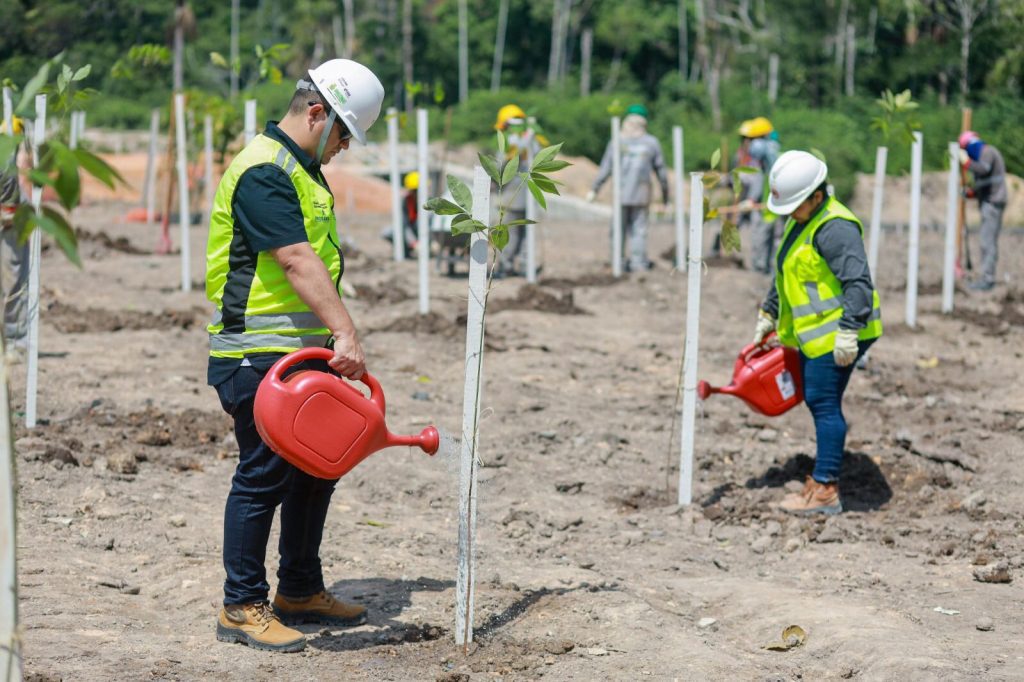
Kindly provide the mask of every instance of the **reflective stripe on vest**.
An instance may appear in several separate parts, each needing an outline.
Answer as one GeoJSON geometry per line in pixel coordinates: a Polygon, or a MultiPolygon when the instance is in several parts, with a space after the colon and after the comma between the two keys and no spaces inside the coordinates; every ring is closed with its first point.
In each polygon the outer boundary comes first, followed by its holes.
{"type": "MultiPolygon", "coordinates": [[[[779,307],[778,332],[780,340],[787,345],[798,346],[804,354],[811,358],[819,357],[832,352],[842,313],[842,286],[812,243],[819,229],[833,219],[844,219],[854,223],[863,232],[861,223],[852,212],[832,197],[806,225],[799,227],[792,218],[788,221],[780,249],[785,245],[792,230],[800,228],[801,232],[784,257],[781,270],[776,273],[776,287],[779,294],[779,307]]],[[[864,328],[858,330],[858,339],[865,340],[881,337],[882,330],[878,292],[872,291],[872,311],[864,328]]]]}
{"type": "Polygon", "coordinates": [[[283,144],[261,133],[231,163],[218,187],[211,216],[209,241],[207,251],[207,295],[216,308],[208,328],[211,356],[241,358],[248,354],[272,352],[287,352],[307,346],[326,346],[330,339],[330,332],[292,288],[283,270],[269,252],[253,253],[234,225],[233,204],[235,190],[242,175],[252,167],[271,164],[281,168],[293,183],[300,205],[309,244],[324,263],[340,291],[342,257],[338,247],[333,196],[328,187],[312,177],[283,144]]]}

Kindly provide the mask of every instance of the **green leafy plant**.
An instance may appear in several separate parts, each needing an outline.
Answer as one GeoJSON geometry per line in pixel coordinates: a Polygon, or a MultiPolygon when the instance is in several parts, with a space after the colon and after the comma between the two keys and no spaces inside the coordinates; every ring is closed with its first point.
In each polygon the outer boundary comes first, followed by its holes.
{"type": "Polygon", "coordinates": [[[871,129],[879,131],[887,144],[892,138],[910,145],[914,140],[914,133],[922,127],[915,113],[919,107],[919,103],[912,101],[912,92],[908,89],[896,94],[887,88],[876,102],[881,111],[881,115],[872,118],[871,129]]]}
{"type": "MultiPolygon", "coordinates": [[[[57,196],[57,205],[43,204],[38,214],[29,204],[21,204],[14,214],[13,223],[23,243],[38,228],[53,237],[59,247],[72,262],[81,267],[76,235],[69,221],[70,213],[79,205],[81,198],[80,176],[83,171],[111,188],[126,183],[119,173],[101,158],[84,148],[71,149],[59,136],[45,142],[40,148],[38,162],[31,168],[20,171],[38,188],[51,187],[57,196]]],[[[63,63],[53,86],[47,86],[47,79],[57,59],[62,59],[62,54],[44,64],[22,90],[22,98],[15,112],[23,114],[37,93],[44,90],[52,90],[53,95],[48,100],[48,110],[63,122],[82,90],[77,90],[74,84],[88,76],[90,65],[75,69],[63,63]]],[[[0,168],[10,168],[25,137],[16,135],[0,135],[0,168]]]]}
{"type": "Polygon", "coordinates": [[[131,46],[126,54],[115,61],[110,70],[111,77],[121,80],[133,80],[137,78],[140,70],[144,72],[151,72],[170,65],[172,58],[172,52],[167,46],[156,44],[141,44],[131,46]]]}
{"type": "MultiPolygon", "coordinates": [[[[731,177],[732,203],[728,205],[711,206],[710,198],[706,194],[720,183],[723,177],[722,173],[712,170],[704,173],[702,181],[705,191],[703,203],[704,221],[721,217],[722,223],[720,235],[721,245],[725,253],[739,252],[741,248],[741,240],[738,225],[732,218],[740,204],[741,182],[741,175],[745,174],[760,173],[759,169],[745,166],[741,166],[728,171],[731,177]],[[722,208],[730,208],[727,212],[722,208]]],[[[717,168],[721,160],[721,149],[716,149],[712,154],[709,164],[711,169],[717,168]]]]}

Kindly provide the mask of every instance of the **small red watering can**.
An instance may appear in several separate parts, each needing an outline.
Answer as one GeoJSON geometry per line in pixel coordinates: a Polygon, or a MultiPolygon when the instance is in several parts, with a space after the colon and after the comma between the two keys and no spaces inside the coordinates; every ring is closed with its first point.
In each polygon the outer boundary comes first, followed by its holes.
{"type": "Polygon", "coordinates": [[[698,383],[697,390],[699,397],[704,400],[714,393],[721,393],[740,397],[753,411],[769,416],[779,416],[803,401],[802,382],[799,353],[795,348],[780,346],[770,348],[765,345],[770,336],[759,344],[749,344],[741,350],[735,363],[732,381],[728,386],[717,388],[704,381],[698,383]]]}
{"type": "Polygon", "coordinates": [[[430,455],[436,454],[439,446],[439,435],[436,427],[428,426],[419,435],[399,436],[388,431],[385,421],[385,399],[380,383],[367,372],[359,380],[370,388],[369,399],[337,375],[315,370],[302,370],[281,378],[289,368],[305,360],[331,360],[334,351],[326,348],[305,348],[283,357],[273,365],[259,386],[255,397],[254,412],[256,427],[265,443],[290,463],[309,474],[324,479],[339,479],[372,453],[390,446],[417,446],[430,455]]]}

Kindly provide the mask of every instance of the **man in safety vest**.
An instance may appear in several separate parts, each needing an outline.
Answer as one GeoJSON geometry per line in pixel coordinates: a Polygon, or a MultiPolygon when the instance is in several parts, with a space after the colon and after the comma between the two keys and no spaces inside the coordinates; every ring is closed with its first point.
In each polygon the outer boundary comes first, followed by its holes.
{"type": "Polygon", "coordinates": [[[215,386],[224,409],[233,416],[240,455],[225,509],[223,558],[226,575],[223,605],[217,624],[217,639],[285,653],[304,649],[304,634],[281,623],[314,622],[336,625],[356,625],[366,621],[365,608],[337,601],[325,588],[318,551],[335,481],[315,478],[292,466],[263,443],[255,427],[253,407],[256,388],[272,364],[285,354],[306,346],[333,347],[334,357],[321,367],[356,380],[365,370],[364,353],[340,293],[344,262],[336,227],[334,198],[320,169],[354,139],[365,143],[367,130],[378,118],[385,90],[377,77],[362,64],[336,58],[313,69],[297,85],[286,116],[278,123],[272,122],[239,153],[223,175],[214,201],[208,242],[206,292],[216,309],[208,329],[210,341],[208,383],[215,386]],[[277,591],[272,607],[263,563],[275,509],[281,505],[280,559],[277,591]]]}
{"type": "MultiPolygon", "coordinates": [[[[541,150],[541,144],[547,144],[547,140],[538,131],[535,120],[516,104],[506,104],[499,109],[494,126],[495,130],[503,131],[506,137],[506,147],[505,162],[517,162],[519,173],[529,170],[529,158],[541,150]]],[[[522,224],[509,227],[509,242],[502,251],[494,274],[498,277],[522,275],[526,269],[518,263],[526,238],[526,228],[522,224]]],[[[527,206],[527,188],[522,187],[522,179],[518,175],[502,189],[502,199],[508,202],[503,220],[506,224],[526,218],[527,206]]]]}
{"type": "MultiPolygon", "coordinates": [[[[27,342],[28,326],[28,287],[30,255],[29,241],[20,242],[18,231],[13,224],[14,215],[18,208],[26,199],[28,193],[23,191],[19,168],[26,169],[30,166],[30,156],[27,141],[17,149],[4,168],[0,168],[0,291],[3,295],[3,331],[6,348],[5,358],[9,364],[20,362],[27,342]]],[[[14,135],[25,135],[24,122],[18,117],[11,116],[11,127],[14,135]]],[[[0,133],[7,134],[7,121],[0,123],[0,133]]]]}
{"type": "Polygon", "coordinates": [[[760,310],[753,343],[763,343],[771,332],[777,332],[779,343],[799,348],[804,397],[814,419],[817,443],[815,467],[801,492],[788,495],[779,506],[787,512],[836,514],[842,511],[838,483],[847,430],[841,402],[856,361],[882,333],[879,298],[872,282],[863,243],[863,226],[854,214],[827,192],[827,164],[805,151],[790,151],[780,155],[771,172],[768,208],[776,214],[789,216],[777,255],[775,280],[760,310]]]}

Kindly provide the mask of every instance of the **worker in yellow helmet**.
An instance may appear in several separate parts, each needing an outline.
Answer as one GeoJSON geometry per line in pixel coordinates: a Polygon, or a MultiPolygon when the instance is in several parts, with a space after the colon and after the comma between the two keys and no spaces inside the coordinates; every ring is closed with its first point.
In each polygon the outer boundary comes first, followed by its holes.
{"type": "MultiPolygon", "coordinates": [[[[23,142],[17,151],[0,170],[0,289],[3,293],[4,303],[4,337],[6,341],[6,356],[8,363],[19,362],[27,344],[28,314],[29,241],[19,243],[19,232],[13,225],[14,216],[19,206],[27,201],[29,193],[19,177],[19,168],[26,171],[30,165],[30,153],[27,142],[23,142]]],[[[24,121],[17,117],[11,117],[11,127],[16,135],[25,135],[24,121]]],[[[8,126],[5,120],[0,127],[0,134],[8,135],[8,126]]]]}
{"type": "MultiPolygon", "coordinates": [[[[530,152],[536,154],[546,141],[538,131],[535,120],[527,115],[523,109],[514,104],[507,104],[499,109],[494,128],[504,132],[506,136],[506,159],[510,161],[518,157],[519,172],[528,171],[530,152]]],[[[525,227],[521,225],[509,227],[509,242],[503,250],[493,276],[500,277],[523,274],[521,270],[517,270],[516,263],[525,241],[525,227]]],[[[504,219],[505,224],[526,218],[527,191],[520,188],[521,181],[518,175],[502,189],[502,201],[508,201],[504,219]]]]}

